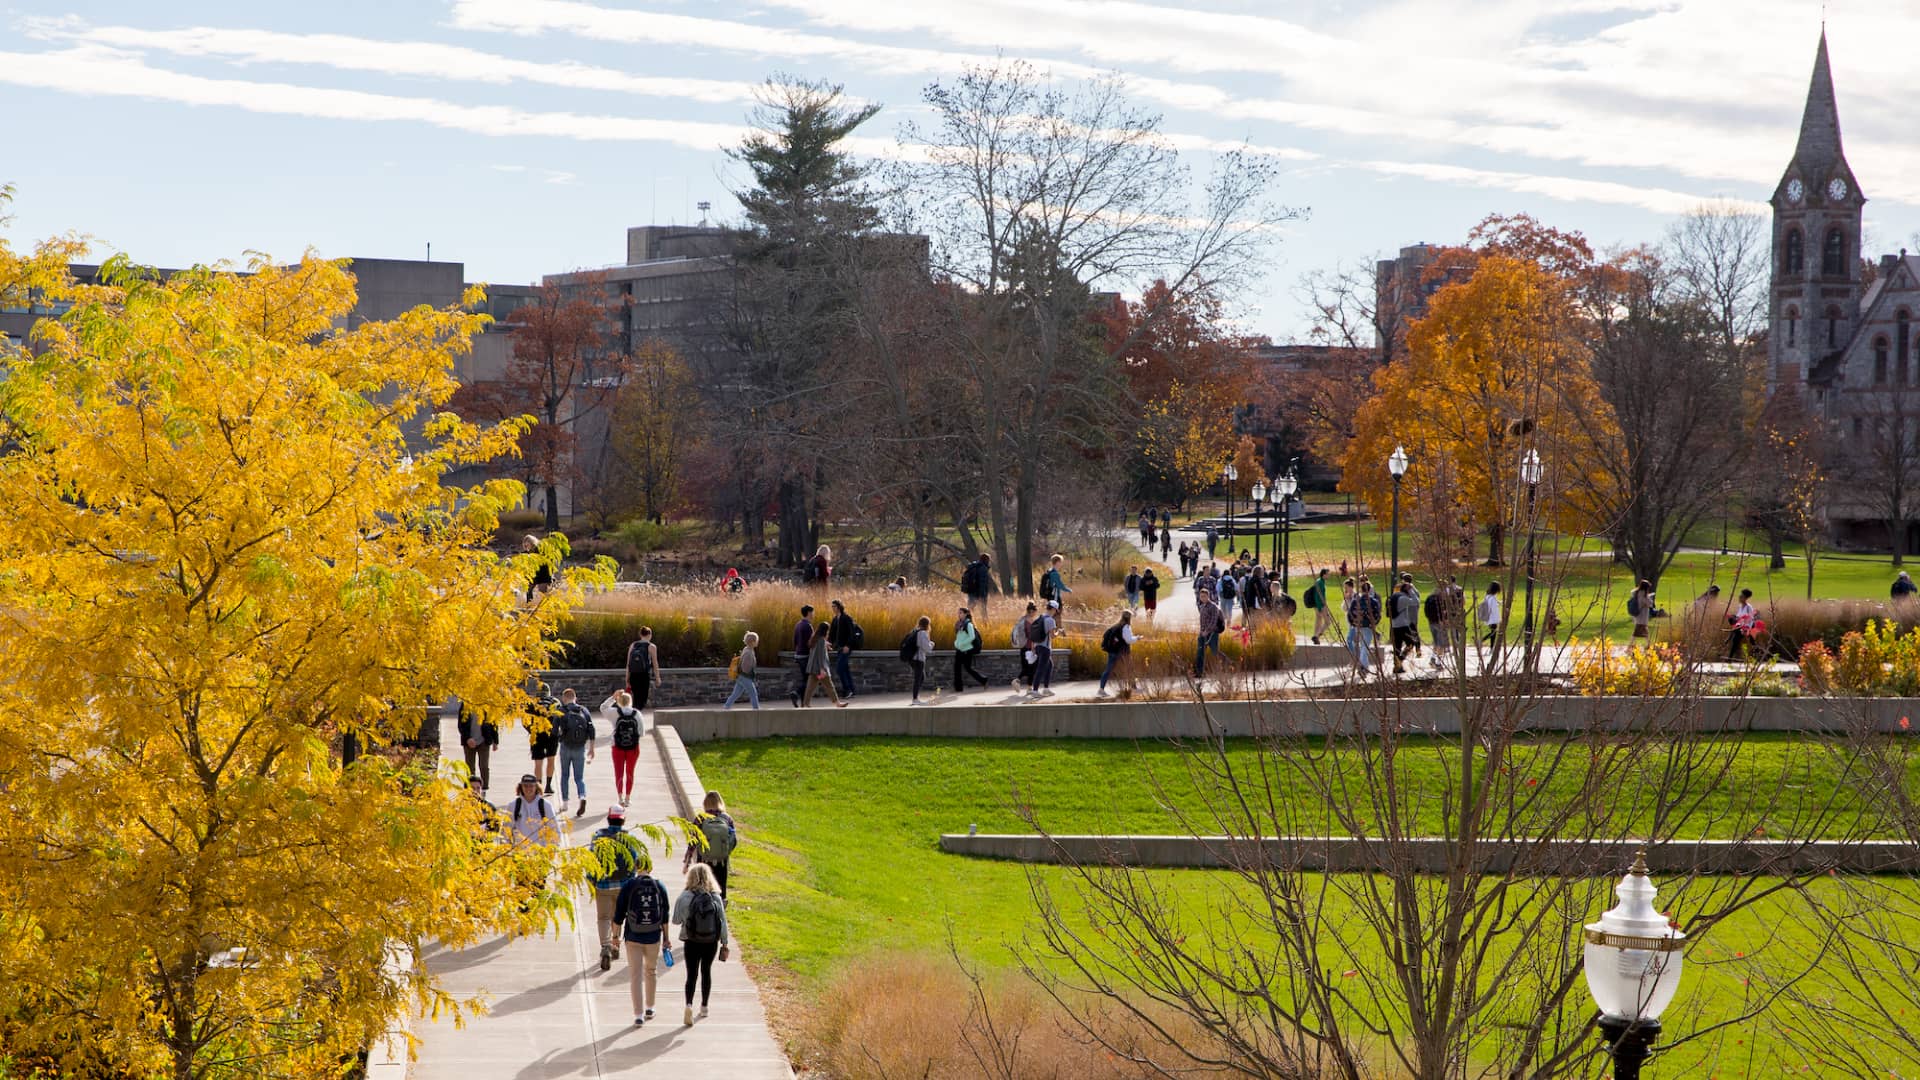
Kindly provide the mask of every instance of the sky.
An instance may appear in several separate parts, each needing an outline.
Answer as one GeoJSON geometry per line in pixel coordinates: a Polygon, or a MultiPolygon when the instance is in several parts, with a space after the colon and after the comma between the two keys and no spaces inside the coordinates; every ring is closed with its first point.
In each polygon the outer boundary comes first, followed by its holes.
{"type": "MultiPolygon", "coordinates": [[[[1263,275],[1232,301],[1246,328],[1285,341],[1305,338],[1302,274],[1391,254],[1407,243],[1457,241],[1486,214],[1526,212],[1608,248],[1658,240],[1676,216],[1710,198],[1762,203],[1790,158],[1822,20],[1819,0],[1203,0],[1159,4],[1119,0],[385,0],[330,0],[326,4],[0,0],[0,182],[16,186],[12,243],[72,230],[149,265],[174,266],[267,254],[421,258],[463,261],[469,281],[513,282],[622,260],[626,226],[696,222],[707,200],[714,221],[734,220],[745,173],[721,152],[740,138],[757,84],[775,72],[831,81],[881,108],[860,145],[884,157],[900,123],[926,119],[921,90],[998,55],[1027,60],[1064,82],[1116,71],[1180,146],[1242,145],[1282,165],[1272,197],[1310,212],[1279,235],[1263,275]]],[[[1866,255],[1920,244],[1920,151],[1910,105],[1920,85],[1920,3],[1830,0],[1824,12],[1848,157],[1868,199],[1866,255]]],[[[1198,176],[1212,164],[1205,149],[1188,152],[1198,176]]]]}

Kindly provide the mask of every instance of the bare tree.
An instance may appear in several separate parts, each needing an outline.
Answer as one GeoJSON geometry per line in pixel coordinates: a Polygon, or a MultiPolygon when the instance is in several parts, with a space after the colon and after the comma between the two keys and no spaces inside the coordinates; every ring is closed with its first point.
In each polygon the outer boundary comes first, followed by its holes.
{"type": "Polygon", "coordinates": [[[948,283],[952,355],[977,389],[965,402],[988,498],[988,527],[999,563],[1023,593],[1033,590],[1033,540],[1042,485],[1108,437],[1119,387],[1113,357],[1126,347],[1100,341],[1090,314],[1093,288],[1126,288],[1161,277],[1173,301],[1198,292],[1225,294],[1254,267],[1276,223],[1292,213],[1268,209],[1264,201],[1273,167],[1248,155],[1226,154],[1204,189],[1204,206],[1193,207],[1179,154],[1159,132],[1160,118],[1131,106],[1118,79],[1102,78],[1065,90],[1022,62],[1002,61],[926,88],[931,125],[908,125],[902,135],[908,151],[897,188],[913,197],[898,207],[902,229],[923,229],[932,237],[934,274],[948,283]]]}
{"type": "Polygon", "coordinates": [[[1770,231],[1764,214],[1743,204],[1729,201],[1705,202],[1671,225],[1661,252],[1662,261],[1670,268],[1682,293],[1705,309],[1711,319],[1724,357],[1744,357],[1747,346],[1765,326],[1770,253],[1770,231]]]}
{"type": "MultiPolygon", "coordinates": [[[[1840,424],[1851,426],[1850,437],[1833,448],[1837,459],[1832,466],[1843,482],[1844,499],[1856,510],[1885,521],[1894,566],[1904,565],[1911,525],[1920,507],[1920,388],[1915,388],[1902,362],[1895,381],[1871,390],[1846,394],[1840,424]]],[[[1883,349],[1875,364],[1884,367],[1886,360],[1883,349]]]]}

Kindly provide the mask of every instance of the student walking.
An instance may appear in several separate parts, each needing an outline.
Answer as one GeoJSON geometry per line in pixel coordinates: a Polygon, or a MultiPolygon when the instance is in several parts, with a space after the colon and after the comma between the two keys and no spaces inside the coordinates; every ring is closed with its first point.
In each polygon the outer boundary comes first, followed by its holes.
{"type": "Polygon", "coordinates": [[[1123,590],[1127,607],[1131,610],[1138,609],[1140,601],[1140,589],[1141,577],[1138,566],[1130,566],[1128,572],[1123,581],[1123,590]]]}
{"type": "Polygon", "coordinates": [[[695,865],[688,876],[686,888],[675,901],[672,917],[673,924],[681,927],[682,956],[686,971],[686,1004],[682,1023],[690,1027],[695,1021],[694,998],[697,984],[700,996],[699,1018],[707,1018],[712,984],[712,965],[716,959],[725,961],[729,950],[724,893],[717,887],[714,874],[704,865],[695,865]]]}
{"type": "Polygon", "coordinates": [[[1912,579],[1909,572],[1903,570],[1899,572],[1890,588],[1890,599],[1896,601],[1911,600],[1920,589],[1912,579]]]}
{"type": "Polygon", "coordinates": [[[829,586],[832,573],[831,563],[832,553],[830,546],[821,543],[817,549],[815,554],[807,563],[803,573],[806,583],[824,590],[829,586]]]}
{"type": "Polygon", "coordinates": [[[624,830],[625,808],[618,803],[608,809],[606,825],[594,833],[590,843],[590,850],[596,869],[591,879],[595,892],[596,926],[600,948],[599,959],[600,971],[607,971],[620,954],[618,902],[625,886],[647,862],[648,857],[639,839],[624,830]]]}
{"type": "Polygon", "coordinates": [[[1030,625],[1035,616],[1037,608],[1035,603],[1029,602],[1026,606],[1026,612],[1022,618],[1015,620],[1011,631],[1010,644],[1020,657],[1020,670],[1013,683],[1014,688],[1024,685],[1031,686],[1033,676],[1036,654],[1031,647],[1028,637],[1030,625]]]}
{"type": "Polygon", "coordinates": [[[657,649],[652,640],[653,632],[650,626],[643,626],[639,633],[639,639],[630,645],[627,658],[627,690],[631,693],[637,709],[643,711],[647,708],[652,690],[660,685],[660,671],[657,649]]]}
{"type": "Polygon", "coordinates": [[[1234,606],[1240,590],[1240,580],[1234,570],[1230,570],[1219,577],[1217,584],[1218,600],[1222,615],[1223,623],[1230,625],[1234,606]]]}
{"type": "Polygon", "coordinates": [[[841,696],[851,702],[854,696],[854,684],[850,667],[851,652],[862,646],[863,632],[847,611],[842,600],[836,599],[829,603],[833,613],[826,630],[831,663],[841,696]]]}
{"type": "Polygon", "coordinates": [[[1172,543],[1170,535],[1170,525],[1162,527],[1160,538],[1160,549],[1163,561],[1171,555],[1172,543]]]}
{"type": "Polygon", "coordinates": [[[1499,581],[1494,581],[1489,583],[1482,600],[1478,605],[1476,614],[1485,632],[1484,639],[1486,644],[1494,646],[1497,652],[1504,639],[1501,627],[1504,612],[1499,581]]]}
{"type": "Polygon", "coordinates": [[[1327,599],[1327,585],[1329,570],[1323,567],[1319,570],[1313,583],[1305,593],[1303,599],[1306,606],[1316,613],[1311,638],[1313,644],[1321,644],[1321,637],[1329,632],[1334,626],[1334,620],[1327,599]]]}
{"type": "Polygon", "coordinates": [[[1372,674],[1371,660],[1376,638],[1376,627],[1382,613],[1379,599],[1374,592],[1370,579],[1362,578],[1359,582],[1357,591],[1347,603],[1346,614],[1349,629],[1347,637],[1348,647],[1362,676],[1372,674]]]}
{"type": "Polygon", "coordinates": [[[979,612],[981,619],[987,618],[989,598],[993,587],[990,556],[982,551],[977,559],[968,565],[961,575],[961,589],[968,607],[979,612]]]}
{"type": "Polygon", "coordinates": [[[738,844],[737,825],[726,810],[722,796],[716,791],[709,791],[704,795],[702,812],[692,819],[704,842],[698,845],[689,845],[683,859],[683,870],[700,863],[711,869],[720,891],[724,897],[729,875],[730,857],[738,844]]]}
{"type": "Polygon", "coordinates": [[[982,687],[988,685],[988,679],[978,673],[974,666],[976,658],[983,649],[982,633],[973,625],[971,610],[963,607],[958,610],[954,633],[954,688],[957,693],[966,689],[964,678],[970,676],[982,687]]]}
{"type": "Polygon", "coordinates": [[[1198,624],[1194,673],[1196,679],[1205,675],[1205,659],[1209,651],[1217,657],[1222,655],[1219,646],[1220,637],[1226,626],[1222,610],[1209,593],[1202,593],[1198,608],[1198,624]]]}
{"type": "Polygon", "coordinates": [[[1214,526],[1208,525],[1205,530],[1205,546],[1209,560],[1214,559],[1219,539],[1218,532],[1214,526]]]}
{"type": "Polygon", "coordinates": [[[1409,652],[1417,654],[1421,644],[1418,632],[1418,620],[1421,613],[1421,601],[1409,576],[1402,579],[1391,599],[1390,628],[1395,674],[1404,672],[1404,659],[1409,652]]]}
{"type": "Polygon", "coordinates": [[[827,633],[823,631],[813,633],[804,668],[805,683],[799,702],[801,708],[809,707],[813,695],[818,688],[825,687],[837,707],[845,707],[849,702],[840,695],[834,683],[831,672],[831,657],[827,633]]]}
{"type": "Polygon", "coordinates": [[[562,692],[559,724],[560,802],[563,807],[568,800],[568,780],[571,775],[578,793],[579,804],[575,817],[585,816],[586,806],[585,767],[594,759],[596,734],[591,713],[578,702],[575,690],[568,688],[562,692]]]}
{"type": "Polygon", "coordinates": [[[554,760],[558,752],[558,715],[560,702],[550,694],[547,684],[539,682],[534,702],[529,705],[530,722],[528,726],[529,747],[533,773],[543,782],[545,794],[553,795],[554,760]]]}
{"type": "Polygon", "coordinates": [[[1149,619],[1154,616],[1157,606],[1157,598],[1161,583],[1150,566],[1143,575],[1141,581],[1141,592],[1144,608],[1149,619]]]}
{"type": "Polygon", "coordinates": [[[901,659],[909,664],[913,678],[910,705],[921,705],[920,694],[925,682],[926,664],[933,651],[933,645],[930,633],[931,617],[922,616],[917,620],[916,627],[901,644],[900,651],[901,659]]]}
{"type": "Polygon", "coordinates": [[[457,717],[457,730],[469,776],[478,782],[483,797],[490,786],[490,759],[492,751],[499,747],[498,728],[484,712],[462,700],[457,717]]]}
{"type": "Polygon", "coordinates": [[[1737,662],[1743,660],[1750,640],[1761,631],[1756,609],[1752,602],[1753,593],[1750,588],[1743,588],[1739,595],[1738,602],[1729,619],[1729,635],[1728,662],[1737,662]]]}
{"type": "Polygon", "coordinates": [[[614,921],[620,928],[627,959],[631,1003],[636,1027],[653,1018],[657,983],[657,966],[665,946],[664,936],[670,913],[668,897],[664,886],[649,873],[638,873],[622,886],[616,898],[614,921]]]}
{"type": "Polygon", "coordinates": [[[542,794],[540,781],[531,772],[520,777],[515,797],[510,806],[510,821],[513,844],[537,844],[548,847],[557,847],[559,843],[559,826],[557,814],[551,802],[542,794]]]}
{"type": "Polygon", "coordinates": [[[1648,580],[1642,579],[1628,599],[1628,612],[1633,623],[1632,638],[1637,639],[1650,639],[1648,624],[1656,605],[1653,588],[1648,580]]]}
{"type": "Polygon", "coordinates": [[[614,717],[610,742],[617,802],[623,807],[630,804],[635,770],[643,728],[642,713],[632,705],[633,699],[625,690],[620,690],[614,696],[614,717]]]}
{"type": "Polygon", "coordinates": [[[789,691],[789,698],[794,707],[801,707],[801,692],[806,690],[810,682],[808,667],[815,635],[815,628],[812,618],[814,611],[813,605],[803,605],[800,612],[801,617],[793,629],[793,651],[796,663],[797,680],[789,691]]]}
{"type": "Polygon", "coordinates": [[[1131,646],[1139,639],[1132,627],[1132,611],[1122,611],[1118,623],[1108,628],[1102,638],[1101,647],[1108,657],[1105,668],[1099,682],[1097,696],[1103,698],[1108,697],[1106,689],[1109,680],[1117,669],[1129,659],[1131,646]]]}
{"type": "Polygon", "coordinates": [[[748,695],[752,708],[758,710],[761,706],[756,682],[757,664],[756,647],[759,641],[759,634],[749,631],[743,636],[743,647],[730,663],[733,686],[722,707],[729,710],[743,692],[748,695]]]}
{"type": "Polygon", "coordinates": [[[1427,618],[1434,647],[1432,662],[1436,670],[1449,657],[1461,648],[1460,630],[1464,615],[1464,599],[1455,577],[1449,575],[1443,583],[1438,585],[1423,603],[1424,613],[1427,618]]]}
{"type": "Polygon", "coordinates": [[[1039,594],[1042,601],[1049,604],[1050,609],[1062,608],[1065,595],[1070,594],[1073,590],[1065,584],[1063,574],[1064,556],[1055,553],[1051,558],[1049,567],[1042,577],[1039,586],[1039,594]]]}
{"type": "Polygon", "coordinates": [[[1053,671],[1052,644],[1058,628],[1055,616],[1060,607],[1058,601],[1049,601],[1045,612],[1030,619],[1027,636],[1030,650],[1035,654],[1032,697],[1051,697],[1055,694],[1051,689],[1051,678],[1053,671]]]}

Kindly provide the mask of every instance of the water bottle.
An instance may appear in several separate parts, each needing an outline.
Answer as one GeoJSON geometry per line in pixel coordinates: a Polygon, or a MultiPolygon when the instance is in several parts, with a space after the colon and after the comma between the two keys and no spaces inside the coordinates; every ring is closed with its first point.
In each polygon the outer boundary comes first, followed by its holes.
{"type": "Polygon", "coordinates": [[[664,945],[662,951],[663,961],[666,968],[670,969],[674,966],[675,962],[673,951],[670,945],[664,945]]]}

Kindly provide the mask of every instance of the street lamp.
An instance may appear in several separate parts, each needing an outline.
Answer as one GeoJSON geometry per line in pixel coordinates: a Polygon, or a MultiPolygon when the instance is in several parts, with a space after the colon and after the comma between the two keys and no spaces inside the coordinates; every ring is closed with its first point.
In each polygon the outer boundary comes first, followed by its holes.
{"type": "Polygon", "coordinates": [[[1520,477],[1527,486],[1527,537],[1525,593],[1525,609],[1523,627],[1523,647],[1530,671],[1535,661],[1534,635],[1535,521],[1537,490],[1543,476],[1543,465],[1536,449],[1529,448],[1520,463],[1520,477]]]}
{"type": "Polygon", "coordinates": [[[1597,1023],[1614,1059],[1614,1080],[1638,1080],[1642,1063],[1651,1056],[1651,1045],[1660,1033],[1659,1017],[1674,997],[1681,979],[1683,934],[1652,906],[1657,890],[1649,879],[1643,850],[1615,888],[1618,904],[1584,929],[1584,971],[1589,990],[1602,1015],[1597,1023]]]}
{"type": "Polygon", "coordinates": [[[1399,576],[1398,565],[1398,538],[1400,491],[1401,483],[1409,465],[1409,460],[1403,446],[1397,445],[1389,459],[1388,464],[1393,483],[1392,504],[1391,570],[1388,585],[1390,593],[1396,589],[1399,576]]]}
{"type": "Polygon", "coordinates": [[[1290,544],[1290,505],[1292,498],[1298,487],[1298,481],[1291,468],[1287,472],[1275,480],[1275,489],[1281,501],[1281,515],[1279,544],[1281,548],[1282,576],[1281,594],[1286,595],[1288,591],[1290,544]]]}
{"type": "Polygon", "coordinates": [[[1251,489],[1251,498],[1255,513],[1255,547],[1254,558],[1257,565],[1260,561],[1262,532],[1260,514],[1264,503],[1268,495],[1268,490],[1263,481],[1256,480],[1251,489]]]}
{"type": "Polygon", "coordinates": [[[1230,560],[1234,553],[1234,535],[1233,528],[1234,524],[1232,492],[1233,483],[1237,480],[1237,468],[1230,462],[1224,466],[1222,474],[1226,490],[1226,537],[1229,547],[1230,560]]]}

